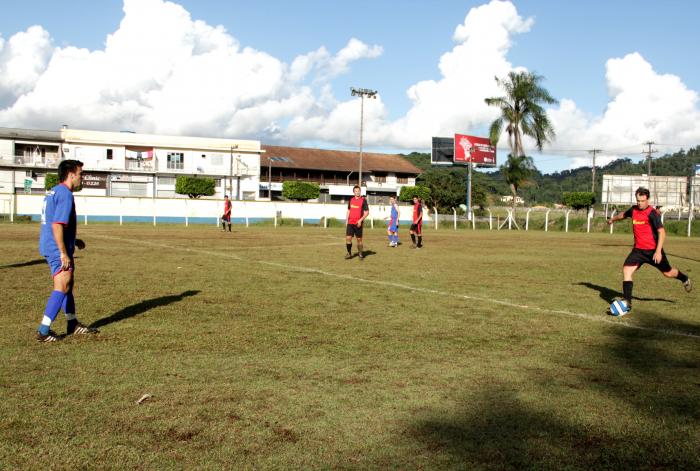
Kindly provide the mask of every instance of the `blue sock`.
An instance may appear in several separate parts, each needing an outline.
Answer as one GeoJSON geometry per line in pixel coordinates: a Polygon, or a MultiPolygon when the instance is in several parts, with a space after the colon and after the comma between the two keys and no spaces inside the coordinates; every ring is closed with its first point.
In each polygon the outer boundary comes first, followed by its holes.
{"type": "Polygon", "coordinates": [[[56,317],[63,304],[66,297],[66,294],[60,291],[53,290],[47,302],[43,319],[38,331],[43,335],[47,335],[49,332],[50,326],[56,317]]]}
{"type": "Polygon", "coordinates": [[[398,244],[398,235],[393,235],[393,242],[396,244],[398,244]]]}
{"type": "Polygon", "coordinates": [[[74,297],[72,291],[69,291],[66,295],[63,301],[62,305],[62,309],[65,314],[67,319],[74,319],[76,310],[75,305],[74,297]]]}
{"type": "Polygon", "coordinates": [[[390,235],[388,235],[388,238],[389,242],[393,242],[393,237],[390,233],[390,235]]]}

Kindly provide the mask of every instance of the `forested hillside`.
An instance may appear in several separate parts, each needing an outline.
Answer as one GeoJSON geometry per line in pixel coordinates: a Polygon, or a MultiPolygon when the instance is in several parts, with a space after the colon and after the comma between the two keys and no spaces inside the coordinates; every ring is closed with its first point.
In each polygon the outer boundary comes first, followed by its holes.
{"type": "MultiPolygon", "coordinates": [[[[562,193],[568,191],[591,191],[591,167],[581,167],[576,169],[546,174],[536,171],[530,182],[518,192],[529,205],[561,203],[562,193]]],[[[466,191],[466,181],[467,169],[459,167],[443,168],[432,168],[430,164],[430,153],[412,153],[403,156],[425,171],[419,178],[419,182],[432,186],[451,186],[449,194],[453,195],[451,200],[438,206],[455,206],[463,202],[466,191]]],[[[700,145],[688,150],[683,150],[654,159],[652,165],[652,174],[668,176],[690,176],[693,172],[696,164],[700,164],[700,145]]],[[[475,207],[496,203],[501,195],[511,195],[510,191],[499,171],[489,173],[475,169],[473,189],[475,207]]],[[[596,176],[596,189],[597,197],[599,201],[603,175],[607,174],[624,175],[639,175],[647,173],[647,162],[633,163],[628,157],[614,161],[602,167],[597,167],[596,176]]]]}

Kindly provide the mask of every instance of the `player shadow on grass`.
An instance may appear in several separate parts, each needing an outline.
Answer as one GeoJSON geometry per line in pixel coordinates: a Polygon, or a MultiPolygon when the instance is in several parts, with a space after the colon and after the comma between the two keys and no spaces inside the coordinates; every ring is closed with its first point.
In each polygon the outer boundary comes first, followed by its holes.
{"type": "Polygon", "coordinates": [[[98,328],[110,324],[134,317],[155,308],[168,305],[182,300],[187,297],[196,295],[202,291],[199,290],[189,290],[177,295],[164,296],[147,300],[128,306],[113,314],[93,322],[89,327],[98,328]]]}
{"type": "Polygon", "coordinates": [[[24,262],[19,262],[17,263],[0,266],[0,270],[4,269],[17,268],[18,268],[37,265],[46,263],[45,259],[41,258],[43,259],[37,259],[24,262]]]}
{"type": "MultiPolygon", "coordinates": [[[[593,284],[588,282],[580,282],[576,285],[584,286],[599,292],[600,298],[608,303],[612,303],[615,298],[623,298],[623,293],[607,287],[593,284]]],[[[643,297],[633,296],[633,300],[646,301],[654,301],[670,303],[675,303],[676,301],[671,300],[663,298],[647,298],[643,297]]]]}

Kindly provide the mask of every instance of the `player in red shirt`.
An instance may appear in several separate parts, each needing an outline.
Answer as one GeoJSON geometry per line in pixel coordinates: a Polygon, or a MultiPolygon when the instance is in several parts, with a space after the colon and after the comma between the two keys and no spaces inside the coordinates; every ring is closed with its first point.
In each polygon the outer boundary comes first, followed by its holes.
{"type": "Polygon", "coordinates": [[[222,224],[222,231],[226,231],[226,224],[228,224],[228,231],[231,232],[231,220],[232,204],[230,200],[228,195],[225,195],[224,208],[224,212],[221,218],[222,224]]]}
{"type": "Polygon", "coordinates": [[[412,224],[410,228],[410,234],[412,241],[411,248],[422,248],[422,204],[420,198],[414,195],[413,200],[413,215],[412,224]]]}
{"type": "Polygon", "coordinates": [[[668,278],[676,278],[682,282],[684,289],[689,293],[692,289],[692,284],[689,278],[677,269],[671,266],[663,249],[663,245],[666,237],[665,230],[662,223],[659,211],[649,204],[650,191],[640,186],[635,193],[637,204],[621,214],[609,219],[608,224],[627,218],[632,218],[634,238],[634,247],[623,264],[623,293],[624,299],[630,309],[632,305],[633,274],[642,265],[646,263],[654,266],[668,278]]]}
{"type": "Polygon", "coordinates": [[[346,218],[346,246],[347,252],[346,259],[352,258],[351,249],[352,251],[352,237],[356,236],[358,247],[358,256],[360,260],[364,259],[362,240],[363,230],[363,222],[369,214],[369,208],[366,198],[361,196],[361,188],[356,185],[353,189],[354,196],[349,200],[346,218]]]}

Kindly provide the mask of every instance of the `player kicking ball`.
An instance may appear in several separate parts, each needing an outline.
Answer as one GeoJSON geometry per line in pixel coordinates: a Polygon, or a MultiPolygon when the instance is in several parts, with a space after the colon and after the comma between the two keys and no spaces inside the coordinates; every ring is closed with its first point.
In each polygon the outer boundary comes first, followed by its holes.
{"type": "Polygon", "coordinates": [[[81,184],[83,163],[76,160],[64,160],[59,164],[58,173],[60,183],[47,192],[43,205],[40,235],[40,252],[45,258],[50,268],[53,279],[53,288],[46,305],[43,318],[36,334],[36,339],[41,342],[53,342],[60,339],[50,328],[59,311],[63,309],[67,322],[67,335],[97,333],[97,330],[83,325],[77,319],[73,293],[74,279],[74,248],[83,249],[86,243],[76,238],[77,222],[73,193],[81,184]]]}
{"type": "Polygon", "coordinates": [[[642,265],[649,264],[661,271],[665,277],[678,279],[683,285],[686,292],[691,292],[692,284],[688,276],[671,266],[663,249],[666,236],[659,211],[649,204],[650,191],[640,186],[635,193],[637,204],[623,213],[608,219],[608,224],[628,218],[632,219],[634,239],[634,246],[623,265],[623,290],[624,304],[620,305],[615,302],[611,308],[611,314],[621,316],[630,312],[632,307],[633,275],[642,265]]]}
{"type": "Polygon", "coordinates": [[[353,190],[354,196],[349,200],[346,218],[346,246],[347,252],[345,259],[352,259],[352,240],[353,236],[356,238],[358,246],[358,256],[360,260],[364,260],[363,245],[363,223],[369,213],[369,208],[366,198],[361,196],[361,189],[358,185],[354,185],[353,190]]]}

